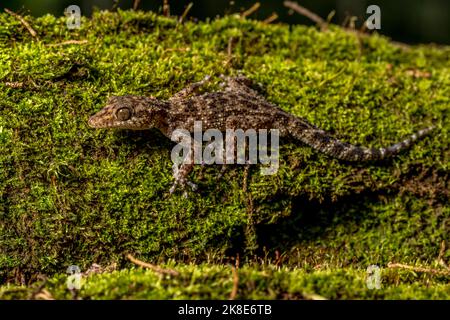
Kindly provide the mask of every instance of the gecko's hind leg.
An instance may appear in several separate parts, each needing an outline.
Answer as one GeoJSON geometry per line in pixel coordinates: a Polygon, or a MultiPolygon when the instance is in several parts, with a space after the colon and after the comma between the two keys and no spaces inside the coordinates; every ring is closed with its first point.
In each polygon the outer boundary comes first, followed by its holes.
{"type": "Polygon", "coordinates": [[[186,185],[187,186],[191,187],[192,191],[197,191],[197,185],[192,182],[188,180],[188,176],[193,170],[195,162],[194,155],[194,150],[199,148],[201,151],[201,143],[191,137],[189,133],[183,132],[178,132],[178,134],[172,137],[172,141],[176,142],[182,146],[183,156],[178,153],[172,154],[173,167],[172,165],[174,182],[172,186],[169,190],[170,194],[174,193],[178,185],[182,188],[184,192],[184,196],[187,197],[186,185]]]}
{"type": "Polygon", "coordinates": [[[175,181],[169,191],[171,195],[172,194],[174,193],[178,185],[179,186],[184,190],[184,196],[187,196],[186,187],[187,186],[191,187],[192,191],[196,191],[198,187],[197,186],[197,185],[187,179],[188,176],[193,169],[194,164],[190,163],[183,163],[179,165],[175,163],[173,166],[173,176],[175,181]]]}
{"type": "Polygon", "coordinates": [[[203,80],[191,84],[187,87],[183,89],[175,94],[169,99],[170,101],[177,100],[181,100],[186,99],[190,96],[198,93],[200,89],[210,82],[211,78],[208,74],[207,76],[205,76],[203,80]]]}

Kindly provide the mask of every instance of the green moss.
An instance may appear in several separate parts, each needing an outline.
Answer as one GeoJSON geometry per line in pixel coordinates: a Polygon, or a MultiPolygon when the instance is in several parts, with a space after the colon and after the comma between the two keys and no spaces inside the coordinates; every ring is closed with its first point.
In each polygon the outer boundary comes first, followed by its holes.
{"type": "MultiPolygon", "coordinates": [[[[389,262],[432,265],[438,256],[442,240],[450,246],[448,178],[449,148],[450,47],[418,46],[405,50],[376,35],[360,39],[333,26],[326,32],[303,26],[270,25],[230,16],[208,22],[177,24],[176,20],[149,13],[120,11],[116,13],[98,12],[90,19],[83,19],[81,29],[72,32],[66,28],[64,19],[47,15],[37,19],[26,17],[38,33],[40,41],[36,41],[16,19],[6,14],[0,15],[0,57],[0,283],[33,282],[39,274],[56,275],[75,263],[85,270],[92,263],[125,265],[125,252],[138,253],[142,259],[163,262],[169,259],[190,263],[219,263],[240,252],[243,263],[278,254],[297,277],[311,280],[313,276],[293,268],[308,270],[318,265],[327,266],[330,277],[337,278],[349,268],[361,270],[372,264],[384,266],[389,262]],[[435,133],[395,159],[381,164],[346,164],[316,153],[308,147],[285,141],[281,150],[281,165],[277,176],[262,176],[253,167],[246,178],[243,168],[233,168],[218,180],[219,168],[196,168],[193,178],[200,188],[199,193],[186,199],[180,194],[169,196],[171,182],[170,142],[156,132],[132,132],[89,129],[87,118],[102,108],[108,95],[137,94],[167,98],[188,84],[211,74],[218,83],[218,74],[236,74],[239,70],[262,85],[267,99],[350,142],[370,146],[388,145],[432,123],[438,127],[435,133]],[[22,82],[22,88],[13,88],[7,82],[22,82]],[[63,44],[69,40],[88,40],[79,44],[63,44]],[[232,56],[227,55],[231,37],[232,56]]],[[[414,284],[383,293],[380,297],[435,297],[426,290],[448,291],[444,280],[424,291],[414,284]]],[[[326,285],[315,287],[313,291],[331,298],[359,297],[349,294],[353,281],[339,280],[343,289],[327,291],[326,285]]],[[[118,281],[130,271],[121,271],[110,276],[118,281]]],[[[279,271],[279,278],[291,277],[291,273],[279,271]]],[[[449,262],[450,253],[447,249],[442,258],[449,262]]],[[[155,296],[166,297],[158,289],[155,296]]],[[[288,286],[278,292],[291,292],[288,286]]],[[[137,271],[136,277],[146,276],[137,271]]]]}
{"type": "MultiPolygon", "coordinates": [[[[352,269],[304,271],[299,269],[279,268],[272,266],[246,266],[238,270],[237,293],[235,299],[447,299],[450,292],[450,284],[430,278],[404,273],[395,274],[385,269],[381,274],[380,289],[368,289],[366,272],[352,269]]],[[[16,299],[41,298],[38,294],[44,287],[47,292],[45,296],[58,299],[229,299],[235,282],[230,266],[202,264],[198,265],[169,265],[181,273],[178,277],[156,274],[151,271],[131,269],[125,269],[111,273],[95,274],[82,278],[80,290],[72,292],[67,289],[67,275],[56,275],[44,282],[41,281],[30,287],[10,286],[0,287],[0,299],[16,299]]]]}

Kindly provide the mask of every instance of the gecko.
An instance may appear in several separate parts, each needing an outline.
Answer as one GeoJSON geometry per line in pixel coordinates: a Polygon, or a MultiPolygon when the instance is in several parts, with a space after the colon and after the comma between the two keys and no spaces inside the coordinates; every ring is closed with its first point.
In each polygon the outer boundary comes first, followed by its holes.
{"type": "MultiPolygon", "coordinates": [[[[89,118],[88,125],[93,128],[110,128],[136,130],[145,130],[155,128],[170,139],[174,130],[183,129],[194,133],[194,122],[201,121],[203,130],[216,129],[224,132],[228,129],[241,129],[245,131],[249,129],[278,129],[280,137],[290,137],[313,148],[319,152],[340,160],[352,162],[359,162],[378,161],[392,157],[411,146],[416,140],[428,134],[434,129],[434,125],[421,130],[402,141],[387,147],[369,148],[350,144],[342,141],[304,119],[293,115],[266,100],[259,92],[255,90],[252,81],[242,75],[234,77],[222,77],[221,89],[213,92],[200,93],[200,89],[211,80],[209,76],[200,81],[190,85],[166,100],[157,99],[153,97],[138,96],[130,95],[109,97],[106,106],[97,113],[89,118]]],[[[171,194],[178,185],[184,188],[189,184],[194,190],[197,186],[188,180],[188,176],[193,169],[194,165],[193,161],[186,161],[174,169],[174,184],[170,190],[171,194]]]]}

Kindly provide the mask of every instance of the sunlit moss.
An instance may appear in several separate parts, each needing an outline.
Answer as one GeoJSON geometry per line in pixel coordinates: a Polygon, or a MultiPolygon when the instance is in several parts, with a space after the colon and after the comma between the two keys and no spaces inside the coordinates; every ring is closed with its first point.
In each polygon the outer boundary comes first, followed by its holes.
{"type": "Polygon", "coordinates": [[[41,285],[40,281],[29,287],[24,287],[9,285],[0,287],[0,299],[27,299],[32,298],[75,299],[229,299],[234,288],[237,284],[236,299],[447,299],[450,286],[444,279],[437,280],[433,277],[420,275],[409,272],[394,272],[388,269],[380,273],[379,288],[369,288],[365,271],[348,268],[307,272],[299,269],[279,268],[272,266],[244,266],[238,270],[238,279],[236,283],[230,266],[202,264],[176,265],[170,264],[169,268],[174,268],[179,272],[178,276],[161,275],[152,271],[129,269],[100,274],[93,274],[81,277],[80,289],[72,292],[67,289],[67,275],[56,275],[46,281],[45,288],[46,292],[41,295],[37,287],[41,285]]]}

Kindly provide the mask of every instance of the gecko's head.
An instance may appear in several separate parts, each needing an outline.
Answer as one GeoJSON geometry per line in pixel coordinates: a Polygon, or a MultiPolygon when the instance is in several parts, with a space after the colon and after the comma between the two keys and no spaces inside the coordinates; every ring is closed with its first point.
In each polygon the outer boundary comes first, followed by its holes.
{"type": "Polygon", "coordinates": [[[113,96],[108,99],[107,104],[104,108],[94,115],[90,117],[88,123],[90,127],[97,128],[112,128],[138,130],[145,130],[154,127],[158,127],[157,119],[160,119],[161,107],[160,103],[157,99],[153,98],[134,96],[113,96]]]}

